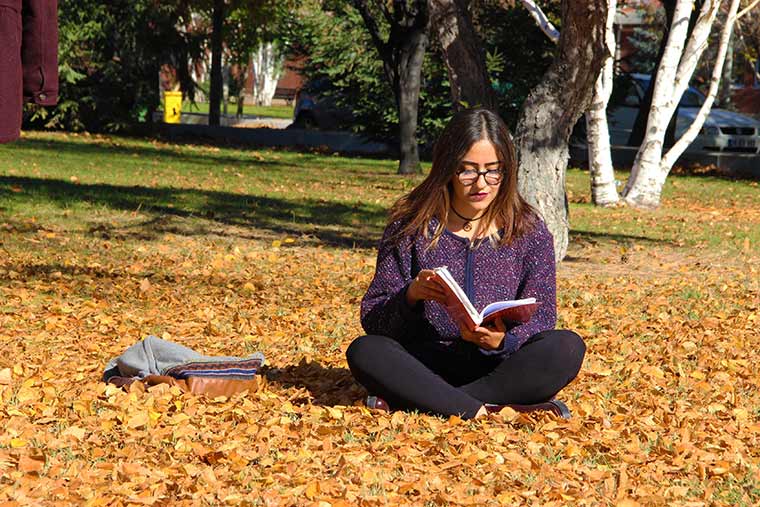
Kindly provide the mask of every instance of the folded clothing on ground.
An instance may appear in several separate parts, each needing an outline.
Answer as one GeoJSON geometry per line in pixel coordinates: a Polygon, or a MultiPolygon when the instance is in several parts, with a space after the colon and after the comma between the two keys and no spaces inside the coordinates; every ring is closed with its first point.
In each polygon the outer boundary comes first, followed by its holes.
{"type": "Polygon", "coordinates": [[[103,376],[103,380],[112,384],[125,387],[138,380],[148,386],[163,383],[178,386],[184,391],[211,396],[228,396],[247,390],[253,392],[259,388],[257,372],[264,363],[264,355],[258,352],[246,357],[218,356],[205,356],[181,345],[153,336],[149,336],[128,348],[125,352],[109,361],[103,376]]]}

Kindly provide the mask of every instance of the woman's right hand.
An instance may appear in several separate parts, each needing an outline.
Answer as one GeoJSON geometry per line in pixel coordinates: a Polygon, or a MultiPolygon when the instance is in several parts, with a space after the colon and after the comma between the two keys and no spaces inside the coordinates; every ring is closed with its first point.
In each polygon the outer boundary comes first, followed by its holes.
{"type": "Polygon", "coordinates": [[[406,300],[409,306],[415,306],[420,300],[430,300],[437,301],[441,303],[445,303],[446,295],[444,290],[436,279],[436,273],[432,270],[421,270],[408,287],[406,293],[406,300]]]}

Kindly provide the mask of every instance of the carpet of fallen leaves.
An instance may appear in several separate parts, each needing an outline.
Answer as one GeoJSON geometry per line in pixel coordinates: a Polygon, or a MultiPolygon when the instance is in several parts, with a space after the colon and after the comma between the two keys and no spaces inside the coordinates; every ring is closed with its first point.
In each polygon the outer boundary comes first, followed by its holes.
{"type": "Polygon", "coordinates": [[[358,304],[375,268],[372,250],[327,248],[289,237],[255,241],[222,235],[197,236],[167,233],[155,241],[131,241],[39,227],[1,224],[4,243],[0,247],[0,505],[311,505],[315,506],[398,505],[751,505],[760,503],[760,402],[757,351],[760,346],[760,282],[758,255],[752,251],[725,253],[648,244],[624,249],[576,240],[559,272],[560,326],[578,331],[587,340],[588,352],[582,374],[561,394],[574,414],[567,422],[548,415],[525,416],[508,411],[472,422],[397,411],[389,415],[366,410],[359,401],[366,395],[347,370],[343,352],[359,333],[358,304]],[[268,359],[260,392],[219,399],[197,398],[163,386],[126,392],[98,381],[107,360],[150,333],[212,355],[243,355],[260,350],[268,359]]]}

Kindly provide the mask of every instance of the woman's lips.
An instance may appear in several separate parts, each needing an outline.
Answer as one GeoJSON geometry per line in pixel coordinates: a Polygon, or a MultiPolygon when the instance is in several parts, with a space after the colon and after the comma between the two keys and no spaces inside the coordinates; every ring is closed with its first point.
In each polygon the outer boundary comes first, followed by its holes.
{"type": "Polygon", "coordinates": [[[481,201],[487,198],[489,193],[483,192],[482,193],[470,194],[468,196],[471,201],[477,201],[475,202],[481,201]]]}

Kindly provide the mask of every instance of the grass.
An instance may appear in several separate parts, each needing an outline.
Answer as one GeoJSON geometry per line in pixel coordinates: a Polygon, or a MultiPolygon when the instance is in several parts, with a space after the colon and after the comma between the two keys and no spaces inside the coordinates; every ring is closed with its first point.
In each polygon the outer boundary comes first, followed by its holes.
{"type": "Polygon", "coordinates": [[[167,143],[151,139],[31,132],[16,143],[0,146],[0,481],[0,503],[48,504],[52,491],[61,505],[166,502],[173,504],[358,505],[365,499],[395,505],[452,505],[464,497],[479,505],[504,504],[612,505],[633,498],[641,505],[684,505],[697,501],[717,505],[757,505],[760,501],[757,443],[760,432],[760,384],[755,371],[759,301],[760,190],[756,182],[676,175],[667,181],[661,208],[647,213],[625,208],[599,209],[589,204],[588,173],[577,169],[568,170],[571,229],[568,256],[558,269],[559,326],[576,330],[588,343],[582,374],[560,393],[575,415],[572,420],[504,415],[464,422],[415,413],[376,414],[354,406],[367,393],[354,381],[345,364],[345,349],[361,331],[356,310],[374,271],[375,245],[382,232],[388,207],[422,177],[398,177],[395,162],[289,151],[167,143]],[[261,392],[228,399],[206,400],[152,388],[149,392],[108,390],[99,380],[104,363],[147,334],[159,335],[213,356],[265,353],[267,385],[261,392]],[[36,466],[35,457],[45,456],[45,467],[37,473],[20,470],[36,466]]]}
{"type": "MultiPolygon", "coordinates": [[[[293,119],[293,105],[285,105],[257,106],[248,104],[244,104],[243,114],[245,115],[285,119],[293,119]]],[[[210,105],[206,102],[197,102],[193,104],[188,101],[183,101],[182,113],[191,113],[208,114],[210,105]]],[[[234,115],[237,111],[237,103],[230,103],[228,106],[228,115],[234,115]]]]}

